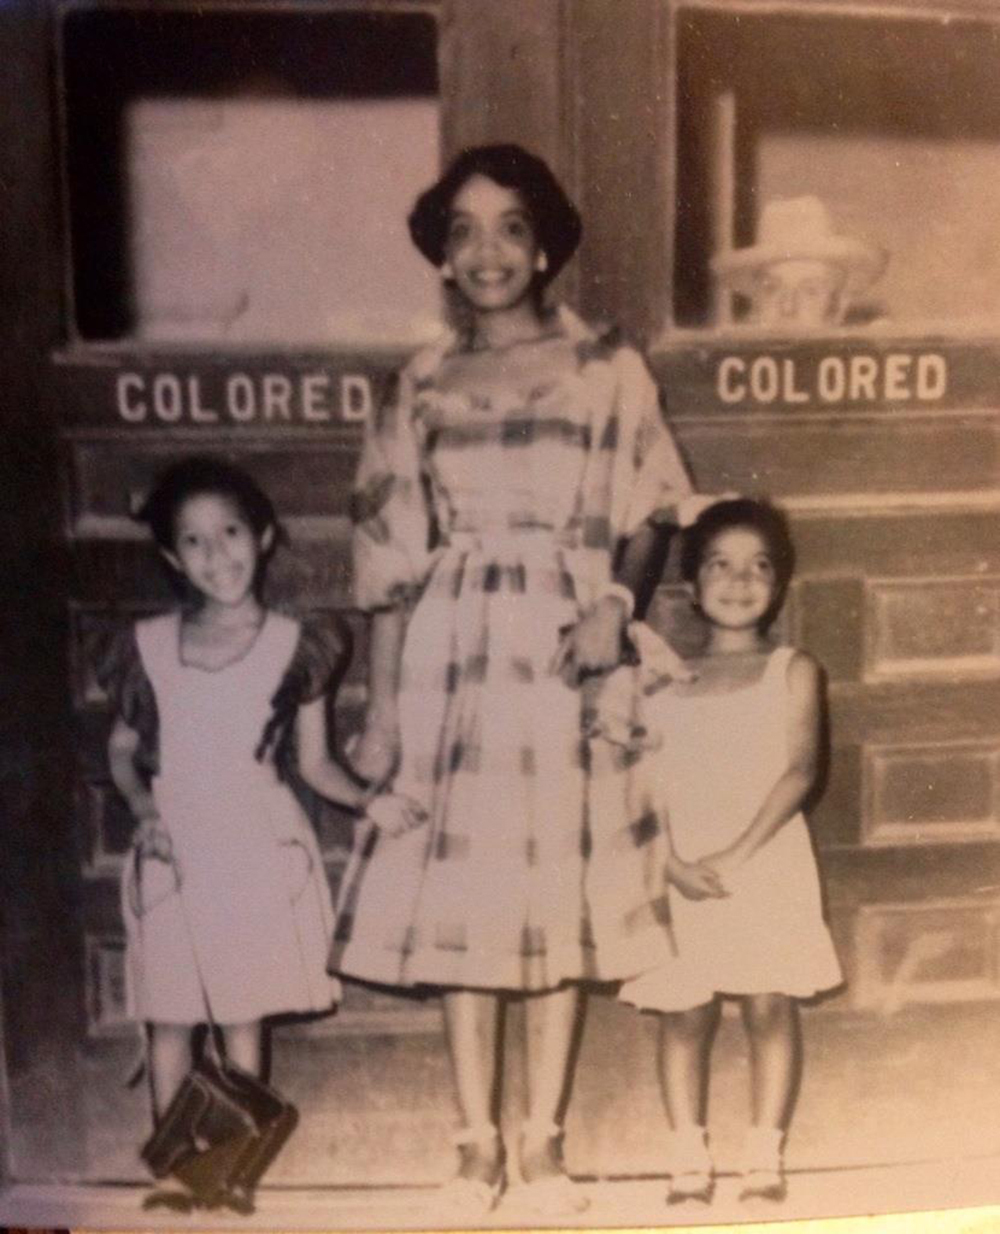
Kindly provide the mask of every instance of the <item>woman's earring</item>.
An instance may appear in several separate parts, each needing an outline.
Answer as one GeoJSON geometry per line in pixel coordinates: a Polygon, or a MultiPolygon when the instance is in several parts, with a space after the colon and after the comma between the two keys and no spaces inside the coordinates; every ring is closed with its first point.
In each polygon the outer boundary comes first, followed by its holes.
{"type": "Polygon", "coordinates": [[[538,254],[535,261],[535,270],[539,273],[545,273],[548,269],[548,259],[545,251],[541,250],[538,254]]]}
{"type": "Polygon", "coordinates": [[[449,261],[445,260],[439,268],[442,279],[446,282],[454,282],[454,273],[449,261]]]}

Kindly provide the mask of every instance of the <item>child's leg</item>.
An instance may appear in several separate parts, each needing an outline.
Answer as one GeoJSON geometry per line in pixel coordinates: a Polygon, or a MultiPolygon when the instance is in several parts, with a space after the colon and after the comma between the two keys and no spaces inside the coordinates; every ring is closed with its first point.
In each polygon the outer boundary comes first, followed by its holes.
{"type": "Polygon", "coordinates": [[[670,1183],[667,1198],[669,1204],[689,1200],[709,1201],[713,1190],[713,1163],[708,1149],[705,1125],[708,1061],[719,1018],[718,999],[686,1011],[662,1013],[659,1058],[660,1079],[665,1108],[671,1128],[667,1149],[670,1183]]]}
{"type": "Polygon", "coordinates": [[[661,1088],[668,1121],[673,1129],[704,1125],[708,1067],[708,1060],[719,1018],[718,999],[686,1011],[661,1013],[661,1028],[659,1058],[661,1088]]]}
{"type": "Polygon", "coordinates": [[[782,1154],[785,1130],[790,1119],[798,1087],[801,1068],[800,1028],[797,1002],[788,996],[779,994],[745,996],[742,1003],[742,1012],[750,1047],[752,1127],[748,1131],[744,1149],[742,1198],[762,1197],[774,1200],[784,1199],[786,1191],[782,1154]]]}
{"type": "Polygon", "coordinates": [[[790,1120],[799,1082],[801,1066],[801,1048],[798,1006],[796,1000],[786,995],[773,993],[747,996],[742,1000],[742,1012],[750,1049],[752,1122],[757,1127],[785,1128],[790,1120]]]}
{"type": "Polygon", "coordinates": [[[148,1025],[149,1052],[148,1056],[151,1093],[154,1121],[159,1121],[191,1066],[191,1026],[156,1022],[148,1025]]]}
{"type": "Polygon", "coordinates": [[[243,1070],[258,1077],[262,1075],[262,1021],[256,1020],[248,1022],[221,1026],[227,1059],[243,1070]]]}

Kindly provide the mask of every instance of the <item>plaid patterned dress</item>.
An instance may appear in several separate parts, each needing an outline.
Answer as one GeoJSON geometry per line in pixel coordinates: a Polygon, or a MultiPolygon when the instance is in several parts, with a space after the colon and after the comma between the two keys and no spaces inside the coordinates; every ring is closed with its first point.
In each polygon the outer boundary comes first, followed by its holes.
{"type": "Polygon", "coordinates": [[[629,800],[630,777],[607,742],[586,743],[581,736],[581,695],[548,669],[564,625],[574,622],[610,580],[613,546],[652,516],[665,517],[691,491],[684,468],[662,417],[654,384],[637,352],[595,334],[565,309],[545,337],[498,352],[470,353],[449,340],[414,359],[368,433],[355,498],[355,580],[358,605],[368,610],[401,603],[409,608],[399,699],[403,757],[395,787],[428,807],[430,825],[397,838],[361,831],[353,875],[347,879],[331,964],[339,971],[378,982],[514,990],[551,988],[568,979],[623,977],[654,966],[670,953],[654,817],[629,800]]]}

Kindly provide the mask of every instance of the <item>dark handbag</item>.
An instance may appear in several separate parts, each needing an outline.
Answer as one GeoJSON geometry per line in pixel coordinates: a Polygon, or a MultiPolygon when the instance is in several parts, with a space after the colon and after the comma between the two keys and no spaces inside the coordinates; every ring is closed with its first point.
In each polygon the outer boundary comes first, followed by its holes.
{"type": "MultiPolygon", "coordinates": [[[[217,1029],[200,969],[198,973],[209,1029],[204,1055],[188,1072],[148,1141],[140,1148],[140,1155],[158,1180],[171,1176],[186,1186],[192,1204],[210,1207],[225,1206],[245,1214],[253,1211],[253,1191],[298,1123],[298,1109],[266,1083],[221,1057],[216,1046],[217,1029]]],[[[140,923],[142,914],[142,853],[135,851],[135,905],[140,923]]],[[[154,1195],[147,1206],[186,1198],[154,1195]]],[[[176,887],[185,921],[181,878],[177,874],[176,887]]],[[[177,870],[171,853],[164,859],[177,870]]],[[[171,1207],[186,1206],[176,1202],[171,1207]]]]}
{"type": "Polygon", "coordinates": [[[210,1207],[224,1205],[251,1212],[253,1191],[299,1121],[296,1107],[264,1082],[225,1061],[219,1061],[206,1055],[186,1076],[152,1136],[141,1149],[141,1156],[157,1179],[172,1176],[185,1185],[197,1202],[210,1207]]]}

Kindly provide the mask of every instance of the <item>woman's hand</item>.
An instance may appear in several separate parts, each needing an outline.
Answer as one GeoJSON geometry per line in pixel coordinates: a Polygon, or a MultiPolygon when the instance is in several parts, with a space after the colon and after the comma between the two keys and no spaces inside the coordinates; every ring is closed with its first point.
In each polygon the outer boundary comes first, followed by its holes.
{"type": "Polygon", "coordinates": [[[365,809],[366,817],[388,836],[398,836],[425,824],[429,818],[425,809],[413,800],[395,793],[387,792],[374,797],[365,809]]]}
{"type": "Polygon", "coordinates": [[[710,898],[723,898],[729,894],[716,870],[705,861],[689,863],[674,858],[665,869],[667,880],[677,888],[685,898],[693,900],[702,900],[710,898]]]}
{"type": "Polygon", "coordinates": [[[398,719],[395,713],[381,712],[369,712],[366,718],[365,725],[360,734],[347,743],[345,750],[350,759],[352,767],[359,776],[377,785],[385,784],[394,774],[398,765],[401,747],[398,719]]]}
{"type": "Polygon", "coordinates": [[[621,655],[621,634],[629,618],[623,601],[612,594],[601,598],[571,627],[563,635],[550,665],[550,671],[560,676],[567,685],[575,688],[582,679],[609,671],[618,665],[621,655]]]}

